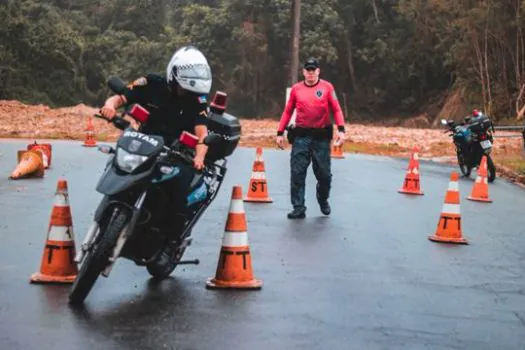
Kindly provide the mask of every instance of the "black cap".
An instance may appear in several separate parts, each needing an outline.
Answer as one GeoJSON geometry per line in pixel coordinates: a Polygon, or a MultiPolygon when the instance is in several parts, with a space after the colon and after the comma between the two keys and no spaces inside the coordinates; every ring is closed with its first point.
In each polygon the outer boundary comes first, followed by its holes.
{"type": "Polygon", "coordinates": [[[303,66],[305,70],[306,69],[315,69],[319,68],[319,64],[318,60],[312,57],[310,58],[309,58],[305,61],[303,66]]]}

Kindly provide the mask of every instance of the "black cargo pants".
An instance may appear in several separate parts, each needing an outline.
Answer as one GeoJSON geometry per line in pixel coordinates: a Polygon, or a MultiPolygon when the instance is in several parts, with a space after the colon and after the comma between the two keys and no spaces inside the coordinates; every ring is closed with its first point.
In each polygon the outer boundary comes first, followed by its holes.
{"type": "Polygon", "coordinates": [[[290,162],[291,170],[291,203],[294,209],[305,211],[305,182],[308,168],[311,161],[314,174],[317,180],[316,194],[319,203],[324,203],[328,200],[330,192],[332,176],[331,169],[330,146],[330,139],[320,139],[307,135],[305,136],[297,136],[293,142],[290,162]]]}

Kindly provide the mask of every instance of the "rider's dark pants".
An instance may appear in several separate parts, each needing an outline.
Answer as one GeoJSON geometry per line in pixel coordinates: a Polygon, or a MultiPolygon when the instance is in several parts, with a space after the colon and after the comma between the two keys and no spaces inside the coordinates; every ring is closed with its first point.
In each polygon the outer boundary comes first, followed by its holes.
{"type": "Polygon", "coordinates": [[[164,183],[163,187],[168,191],[170,202],[170,207],[167,213],[168,232],[175,235],[179,234],[187,217],[188,212],[187,199],[189,192],[191,183],[195,174],[195,170],[191,165],[185,164],[179,164],[175,165],[179,168],[179,173],[172,179],[164,183]]]}

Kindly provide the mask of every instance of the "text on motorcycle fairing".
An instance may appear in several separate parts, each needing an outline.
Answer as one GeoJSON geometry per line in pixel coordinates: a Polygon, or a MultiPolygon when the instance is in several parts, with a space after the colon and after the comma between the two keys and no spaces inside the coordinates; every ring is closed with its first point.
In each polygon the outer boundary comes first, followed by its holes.
{"type": "Polygon", "coordinates": [[[147,135],[134,131],[125,131],[123,135],[123,137],[128,137],[137,138],[141,140],[145,141],[151,144],[152,146],[157,147],[159,143],[159,141],[147,135]]]}

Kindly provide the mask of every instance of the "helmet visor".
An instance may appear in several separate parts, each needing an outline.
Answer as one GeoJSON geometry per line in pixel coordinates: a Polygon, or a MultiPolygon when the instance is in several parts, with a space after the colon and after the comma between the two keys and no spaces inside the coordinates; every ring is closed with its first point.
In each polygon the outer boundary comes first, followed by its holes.
{"type": "Polygon", "coordinates": [[[211,73],[208,65],[204,64],[194,64],[196,65],[184,66],[178,68],[178,76],[181,78],[192,79],[196,79],[209,80],[211,77],[211,73]]]}

